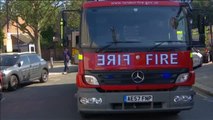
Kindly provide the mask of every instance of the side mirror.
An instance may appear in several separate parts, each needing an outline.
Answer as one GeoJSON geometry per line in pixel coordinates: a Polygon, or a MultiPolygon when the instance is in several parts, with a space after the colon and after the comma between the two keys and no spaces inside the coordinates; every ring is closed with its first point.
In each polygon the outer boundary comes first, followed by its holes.
{"type": "Polygon", "coordinates": [[[18,63],[18,67],[21,67],[23,65],[23,61],[21,61],[18,63]]]}

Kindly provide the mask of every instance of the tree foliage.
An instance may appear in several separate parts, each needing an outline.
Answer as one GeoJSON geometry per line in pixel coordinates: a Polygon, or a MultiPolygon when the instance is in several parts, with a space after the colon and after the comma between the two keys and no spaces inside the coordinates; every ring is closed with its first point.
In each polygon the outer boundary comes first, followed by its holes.
{"type": "MultiPolygon", "coordinates": [[[[10,20],[14,21],[13,25],[17,27],[22,31],[30,36],[34,43],[35,44],[37,53],[41,54],[41,48],[40,43],[41,43],[40,39],[41,31],[49,29],[48,26],[52,26],[53,29],[57,29],[56,26],[57,22],[59,22],[59,15],[62,9],[62,8],[61,3],[66,6],[63,9],[78,9],[80,10],[82,2],[86,0],[59,1],[57,0],[10,0],[8,5],[9,7],[9,12],[10,20]],[[18,25],[15,24],[17,21],[18,16],[26,22],[22,23],[18,20],[18,25]]],[[[80,13],[75,12],[77,13],[72,13],[69,17],[67,22],[70,27],[74,29],[75,29],[79,28],[80,24],[80,13]]],[[[44,38],[43,40],[47,40],[46,42],[48,42],[52,42],[44,38]]],[[[42,42],[45,43],[45,42],[45,41],[42,42]]]]}
{"type": "Polygon", "coordinates": [[[75,29],[79,29],[80,23],[80,12],[82,3],[86,0],[75,0],[67,3],[67,8],[65,9],[70,10],[78,10],[74,12],[71,12],[67,13],[68,19],[67,23],[70,28],[75,29]]]}
{"type": "Polygon", "coordinates": [[[5,4],[4,4],[0,2],[1,6],[0,4],[0,28],[2,28],[6,22],[6,8],[5,4]]]}
{"type": "Polygon", "coordinates": [[[204,13],[206,15],[208,19],[208,23],[213,24],[213,1],[211,0],[194,0],[193,3],[194,8],[199,9],[203,11],[203,15],[204,13]]]}
{"type": "Polygon", "coordinates": [[[54,34],[53,27],[52,26],[48,26],[46,29],[41,31],[41,37],[42,35],[41,42],[41,48],[51,48],[53,45],[53,41],[52,43],[54,34]]]}
{"type": "Polygon", "coordinates": [[[4,48],[3,47],[3,44],[4,34],[1,28],[0,29],[0,49],[4,48]]]}
{"type": "Polygon", "coordinates": [[[9,15],[11,20],[15,22],[18,22],[18,25],[14,24],[13,25],[17,27],[22,31],[30,36],[34,43],[36,47],[36,52],[39,54],[41,54],[40,40],[40,33],[42,29],[56,22],[57,19],[56,19],[58,12],[58,8],[57,6],[59,2],[57,2],[53,0],[31,0],[27,1],[19,0],[13,0],[8,3],[9,8],[9,15]],[[17,21],[17,20],[18,16],[19,17],[25,22],[17,21]]]}
{"type": "MultiPolygon", "coordinates": [[[[1,5],[0,12],[0,49],[4,48],[3,47],[3,40],[5,36],[4,35],[3,31],[3,27],[6,23],[6,10],[4,5],[1,5]]],[[[2,3],[0,3],[0,4],[4,4],[2,3]]]]}

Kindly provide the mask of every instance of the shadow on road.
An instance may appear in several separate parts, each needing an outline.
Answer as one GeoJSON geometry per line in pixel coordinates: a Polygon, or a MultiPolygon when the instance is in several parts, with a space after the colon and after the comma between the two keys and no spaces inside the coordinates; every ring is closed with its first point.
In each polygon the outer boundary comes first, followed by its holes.
{"type": "Polygon", "coordinates": [[[75,84],[69,84],[71,83],[67,84],[60,84],[52,85],[46,84],[42,86],[35,86],[25,87],[16,91],[10,92],[6,92],[4,95],[5,101],[4,99],[1,103],[1,118],[5,120],[66,120],[73,117],[74,115],[77,120],[80,117],[76,116],[77,112],[77,102],[75,96],[76,90],[77,92],[75,84]]]}
{"type": "Polygon", "coordinates": [[[119,114],[97,114],[89,118],[85,119],[87,118],[81,118],[81,120],[87,120],[87,119],[92,120],[178,120],[180,119],[179,115],[174,115],[167,113],[155,113],[152,112],[148,113],[135,113],[119,114]]]}

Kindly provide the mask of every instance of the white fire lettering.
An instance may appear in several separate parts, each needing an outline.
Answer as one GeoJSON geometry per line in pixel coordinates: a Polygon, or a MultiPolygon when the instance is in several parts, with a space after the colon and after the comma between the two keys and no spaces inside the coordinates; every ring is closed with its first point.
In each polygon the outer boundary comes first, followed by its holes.
{"type": "Polygon", "coordinates": [[[150,61],[152,61],[153,54],[147,54],[146,57],[146,64],[149,65],[150,63],[150,61]]]}
{"type": "Polygon", "coordinates": [[[121,55],[118,55],[118,65],[121,65],[121,55]]]}
{"type": "Polygon", "coordinates": [[[116,63],[115,59],[115,55],[108,55],[107,57],[108,61],[107,65],[110,65],[112,61],[112,65],[115,65],[115,61],[116,63]]]}
{"type": "Polygon", "coordinates": [[[168,64],[168,55],[166,54],[161,54],[160,57],[160,61],[161,59],[160,64],[168,64]]]}
{"type": "Polygon", "coordinates": [[[146,54],[146,65],[150,65],[151,63],[156,65],[160,64],[161,65],[166,65],[170,64],[173,65],[178,64],[178,55],[177,53],[174,53],[170,54],[146,54]]]}
{"type": "Polygon", "coordinates": [[[124,56],[123,61],[126,61],[127,65],[130,65],[130,55],[125,54],[124,53],[123,58],[124,56]]]}
{"type": "Polygon", "coordinates": [[[128,54],[120,54],[116,55],[112,54],[107,55],[103,54],[99,54],[98,56],[97,54],[97,66],[103,66],[107,65],[108,66],[113,65],[111,66],[121,65],[121,63],[125,64],[126,65],[130,65],[130,55],[128,54]]]}
{"type": "Polygon", "coordinates": [[[105,65],[105,59],[104,55],[97,55],[98,58],[96,59],[98,59],[97,64],[99,66],[105,65]]]}
{"type": "Polygon", "coordinates": [[[177,59],[178,61],[178,54],[177,53],[173,54],[175,53],[171,54],[170,53],[171,63],[172,64],[178,64],[177,59]]]}

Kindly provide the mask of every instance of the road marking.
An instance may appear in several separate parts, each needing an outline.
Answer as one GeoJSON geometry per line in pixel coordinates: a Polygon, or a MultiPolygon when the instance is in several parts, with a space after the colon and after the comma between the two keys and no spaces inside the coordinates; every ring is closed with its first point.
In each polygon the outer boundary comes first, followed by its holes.
{"type": "Polygon", "coordinates": [[[201,93],[197,92],[197,96],[198,94],[202,99],[202,100],[210,102],[213,102],[213,98],[212,97],[208,97],[208,95],[204,95],[201,93]]]}
{"type": "Polygon", "coordinates": [[[197,95],[198,95],[205,99],[208,98],[208,97],[198,92],[197,91],[197,95]]]}
{"type": "Polygon", "coordinates": [[[212,62],[208,62],[210,63],[203,63],[204,67],[206,65],[212,64],[212,62]]]}

